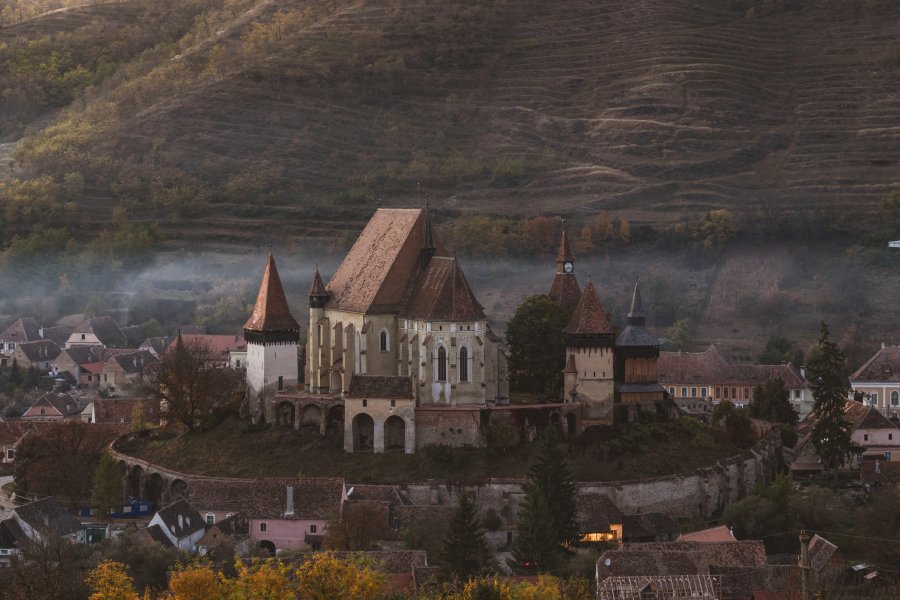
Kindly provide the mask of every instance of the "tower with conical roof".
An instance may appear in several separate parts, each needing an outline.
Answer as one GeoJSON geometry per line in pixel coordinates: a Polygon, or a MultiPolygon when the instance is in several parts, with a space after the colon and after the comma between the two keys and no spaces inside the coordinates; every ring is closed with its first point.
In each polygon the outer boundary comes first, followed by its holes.
{"type": "Polygon", "coordinates": [[[244,326],[244,336],[247,343],[247,384],[250,410],[254,421],[263,418],[270,423],[275,420],[275,392],[295,390],[298,382],[298,349],[300,326],[291,314],[273,256],[269,254],[253,312],[244,326]]]}
{"type": "Polygon", "coordinates": [[[616,339],[615,354],[615,400],[617,405],[624,406],[629,420],[635,420],[638,411],[656,412],[656,405],[664,399],[664,390],[657,381],[657,363],[659,356],[659,338],[647,329],[638,281],[635,281],[632,301],[628,317],[628,324],[616,339]]]}
{"type": "Polygon", "coordinates": [[[327,361],[323,360],[322,347],[328,347],[329,326],[327,328],[327,321],[324,317],[324,310],[329,297],[317,265],[308,296],[309,300],[308,348],[306,359],[306,375],[305,380],[306,390],[313,393],[327,393],[329,386],[329,374],[327,361]]]}
{"type": "Polygon", "coordinates": [[[580,431],[593,425],[611,424],[613,420],[614,386],[614,351],[616,332],[595,288],[590,280],[583,291],[569,323],[563,331],[565,341],[567,358],[564,381],[564,401],[582,404],[582,419],[580,431]]]}
{"type": "Polygon", "coordinates": [[[574,270],[574,259],[565,228],[563,226],[556,262],[556,272],[548,295],[561,307],[566,314],[571,314],[577,306],[582,293],[574,270]]]}

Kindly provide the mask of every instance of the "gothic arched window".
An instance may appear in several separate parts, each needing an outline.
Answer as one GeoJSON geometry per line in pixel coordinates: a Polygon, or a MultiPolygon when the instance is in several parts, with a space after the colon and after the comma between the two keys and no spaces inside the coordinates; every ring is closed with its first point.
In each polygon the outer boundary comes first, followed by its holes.
{"type": "Polygon", "coordinates": [[[380,333],[380,350],[384,352],[384,351],[388,351],[389,347],[389,338],[388,333],[386,329],[382,329],[380,333]]]}
{"type": "Polygon", "coordinates": [[[459,382],[469,382],[469,356],[468,349],[464,346],[460,348],[459,355],[459,382]]]}
{"type": "Polygon", "coordinates": [[[440,346],[437,352],[437,381],[444,382],[447,380],[447,353],[444,347],[440,346]]]}

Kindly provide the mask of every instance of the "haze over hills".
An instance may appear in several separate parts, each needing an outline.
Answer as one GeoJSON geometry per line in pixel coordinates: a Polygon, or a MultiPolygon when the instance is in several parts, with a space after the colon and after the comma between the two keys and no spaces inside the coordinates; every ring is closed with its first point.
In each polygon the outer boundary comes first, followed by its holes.
{"type": "MultiPolygon", "coordinates": [[[[85,185],[75,201],[80,216],[102,224],[117,206],[132,220],[158,222],[172,245],[204,243],[224,247],[285,237],[334,238],[351,222],[360,225],[378,198],[391,205],[420,203],[425,194],[450,217],[460,212],[591,215],[602,210],[657,227],[716,208],[764,216],[829,209],[873,212],[879,201],[900,186],[900,8],[893,0],[751,2],[711,0],[440,2],[425,0],[304,2],[299,0],[207,0],[163,7],[191,25],[123,56],[112,74],[94,78],[46,128],[33,127],[15,149],[17,177],[80,175],[85,185]]],[[[2,40],[13,46],[37,35],[64,36],[85,27],[142,18],[141,0],[58,12],[3,29],[2,40]]]]}

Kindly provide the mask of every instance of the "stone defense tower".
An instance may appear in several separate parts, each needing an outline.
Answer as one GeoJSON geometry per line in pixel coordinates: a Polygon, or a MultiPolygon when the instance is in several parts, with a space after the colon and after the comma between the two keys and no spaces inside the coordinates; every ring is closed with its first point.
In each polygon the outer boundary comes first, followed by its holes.
{"type": "Polygon", "coordinates": [[[244,336],[247,343],[247,381],[249,408],[254,423],[261,418],[273,423],[275,419],[274,394],[280,391],[296,390],[298,379],[298,347],[300,327],[290,312],[282,284],[279,277],[273,256],[269,254],[253,313],[244,326],[244,336]]]}
{"type": "Polygon", "coordinates": [[[324,309],[329,297],[317,266],[309,294],[309,306],[308,345],[305,383],[306,391],[319,394],[323,394],[329,392],[327,355],[322,350],[330,345],[328,340],[329,328],[324,317],[324,309]]]}
{"type": "Polygon", "coordinates": [[[569,323],[563,331],[566,346],[567,364],[564,373],[564,401],[580,403],[582,407],[582,417],[581,430],[594,425],[611,424],[613,420],[614,388],[614,351],[616,332],[593,284],[590,280],[583,291],[569,323]]]}
{"type": "Polygon", "coordinates": [[[565,228],[562,232],[556,262],[556,272],[548,295],[561,307],[566,315],[571,315],[575,309],[580,299],[582,293],[575,274],[573,253],[572,253],[565,228]]]}

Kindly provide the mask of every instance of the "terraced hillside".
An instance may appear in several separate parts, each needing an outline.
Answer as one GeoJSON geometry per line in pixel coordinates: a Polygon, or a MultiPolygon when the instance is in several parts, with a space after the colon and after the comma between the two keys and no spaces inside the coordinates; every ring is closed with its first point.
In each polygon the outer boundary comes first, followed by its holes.
{"type": "Polygon", "coordinates": [[[377,199],[395,204],[418,203],[426,193],[435,205],[451,213],[471,211],[529,215],[546,212],[586,215],[605,209],[652,226],[716,208],[768,216],[831,207],[865,212],[900,185],[900,11],[896,0],[796,0],[768,13],[738,0],[692,0],[460,2],[429,0],[336,0],[326,3],[297,0],[219,0],[171,50],[156,62],[121,68],[109,84],[91,90],[52,126],[20,142],[17,155],[28,174],[81,174],[86,184],[79,208],[96,225],[120,205],[132,218],[159,221],[173,244],[256,244],[276,236],[334,239],[349,221],[360,223],[377,199]]]}

